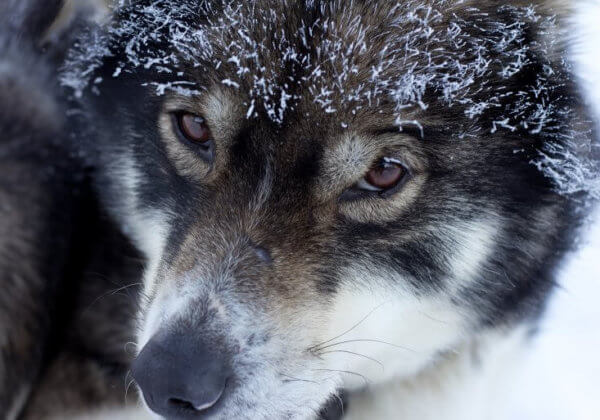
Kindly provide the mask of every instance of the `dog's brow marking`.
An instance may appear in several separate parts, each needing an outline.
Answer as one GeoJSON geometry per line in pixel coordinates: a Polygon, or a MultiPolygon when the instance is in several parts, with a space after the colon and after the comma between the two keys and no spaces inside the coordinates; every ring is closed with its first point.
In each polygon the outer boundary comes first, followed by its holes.
{"type": "Polygon", "coordinates": [[[447,226],[448,232],[446,236],[454,241],[456,237],[461,239],[456,242],[455,252],[451,259],[453,267],[452,273],[454,277],[451,281],[453,286],[458,287],[464,287],[468,282],[473,281],[487,260],[495,245],[495,237],[501,225],[501,218],[497,215],[494,219],[488,218],[466,223],[462,223],[457,226],[447,226]]]}
{"type": "Polygon", "coordinates": [[[377,149],[374,145],[362,141],[356,134],[350,133],[346,133],[335,146],[326,153],[323,160],[323,167],[324,175],[327,180],[335,185],[344,183],[361,173],[367,168],[377,149]]]}

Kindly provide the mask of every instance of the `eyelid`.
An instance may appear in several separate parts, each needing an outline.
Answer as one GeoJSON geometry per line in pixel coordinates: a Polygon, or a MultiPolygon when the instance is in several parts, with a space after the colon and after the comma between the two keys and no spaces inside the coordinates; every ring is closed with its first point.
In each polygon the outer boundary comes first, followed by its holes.
{"type": "Polygon", "coordinates": [[[168,103],[165,107],[163,112],[167,114],[191,114],[200,116],[205,119],[206,118],[201,110],[195,107],[178,104],[174,104],[170,105],[168,103]]]}
{"type": "Polygon", "coordinates": [[[396,158],[390,157],[385,156],[380,159],[379,162],[396,164],[402,166],[407,172],[408,170],[407,165],[403,162],[400,160],[396,158]]]}

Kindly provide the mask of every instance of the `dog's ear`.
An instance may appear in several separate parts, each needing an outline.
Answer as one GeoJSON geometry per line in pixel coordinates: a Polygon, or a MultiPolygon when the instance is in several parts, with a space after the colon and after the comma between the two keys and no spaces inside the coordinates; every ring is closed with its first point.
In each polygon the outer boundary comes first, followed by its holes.
{"type": "Polygon", "coordinates": [[[0,23],[3,27],[3,31],[21,39],[25,38],[35,44],[39,43],[49,27],[55,20],[59,14],[63,6],[63,0],[2,0],[0,3],[0,23]]]}

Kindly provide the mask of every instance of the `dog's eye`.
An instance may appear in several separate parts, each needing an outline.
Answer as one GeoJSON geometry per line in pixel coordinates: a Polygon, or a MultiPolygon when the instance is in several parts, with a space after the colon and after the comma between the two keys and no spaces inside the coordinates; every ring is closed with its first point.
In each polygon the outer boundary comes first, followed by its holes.
{"type": "Polygon", "coordinates": [[[179,113],[175,115],[177,128],[181,135],[190,142],[199,143],[207,143],[211,138],[211,134],[204,118],[201,116],[189,113],[179,113]]]}
{"type": "Polygon", "coordinates": [[[342,201],[351,201],[367,197],[373,194],[376,194],[381,197],[386,198],[400,190],[405,181],[410,175],[409,170],[401,163],[393,159],[387,158],[383,158],[366,173],[364,177],[350,188],[343,192],[339,199],[342,201]]]}
{"type": "Polygon", "coordinates": [[[382,192],[394,189],[406,176],[408,172],[406,168],[401,164],[395,161],[388,159],[384,159],[375,166],[369,170],[365,176],[356,186],[358,189],[370,191],[382,192]]]}

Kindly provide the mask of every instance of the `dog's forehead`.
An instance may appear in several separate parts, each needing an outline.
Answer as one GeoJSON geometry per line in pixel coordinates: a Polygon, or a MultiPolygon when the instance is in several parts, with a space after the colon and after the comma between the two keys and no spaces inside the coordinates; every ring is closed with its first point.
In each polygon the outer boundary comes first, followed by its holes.
{"type": "MultiPolygon", "coordinates": [[[[197,72],[200,86],[221,86],[236,92],[235,99],[243,104],[247,119],[263,114],[280,126],[290,118],[297,122],[310,120],[309,127],[319,127],[319,131],[332,119],[338,127],[344,128],[366,119],[373,124],[398,124],[400,95],[413,93],[399,93],[393,85],[399,85],[398,75],[409,72],[414,65],[413,60],[400,60],[390,48],[397,50],[407,46],[401,38],[411,30],[411,22],[399,23],[396,8],[378,8],[376,2],[369,8],[364,3],[341,9],[342,2],[322,3],[320,7],[315,7],[309,2],[281,2],[259,1],[240,6],[235,10],[221,10],[208,17],[208,28],[203,28],[208,56],[203,48],[195,61],[202,63],[197,72]]],[[[424,109],[418,107],[406,107],[401,118],[412,121],[414,113],[424,109]]],[[[405,83],[407,91],[418,86],[414,83],[405,83]]]]}
{"type": "Polygon", "coordinates": [[[444,137],[453,140],[487,137],[500,141],[502,136],[523,140],[523,148],[535,147],[539,154],[530,158],[561,192],[587,191],[598,165],[570,147],[587,141],[589,122],[575,103],[570,63],[561,55],[567,35],[560,6],[554,11],[554,0],[512,1],[508,3],[447,0],[399,0],[394,2],[351,0],[251,0],[247,1],[143,0],[134,3],[124,2],[113,24],[105,31],[92,31],[82,44],[71,52],[60,77],[62,84],[73,89],[77,97],[87,90],[96,94],[113,79],[120,78],[136,85],[141,79],[148,93],[160,96],[170,91],[200,96],[216,84],[231,91],[241,103],[238,113],[242,119],[262,118],[280,126],[305,124],[315,131],[361,127],[375,115],[386,117],[402,128],[406,123],[418,127],[431,125],[415,112],[435,118],[438,127],[444,127],[444,137]],[[580,171],[563,168],[585,168],[583,178],[580,171]]]}

